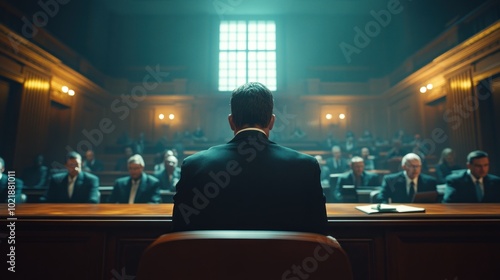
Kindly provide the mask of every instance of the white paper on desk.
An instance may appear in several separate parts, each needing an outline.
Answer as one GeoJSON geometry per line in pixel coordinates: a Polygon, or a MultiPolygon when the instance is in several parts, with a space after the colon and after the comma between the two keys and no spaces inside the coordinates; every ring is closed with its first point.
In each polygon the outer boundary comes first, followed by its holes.
{"type": "MultiPolygon", "coordinates": [[[[414,207],[405,205],[389,205],[396,208],[394,212],[388,212],[380,211],[376,209],[371,208],[378,205],[376,204],[372,204],[370,205],[360,206],[356,206],[355,208],[363,212],[368,214],[377,213],[402,213],[421,212],[425,212],[425,208],[414,207]]],[[[390,206],[386,204],[382,204],[382,209],[389,207],[390,206]]]]}

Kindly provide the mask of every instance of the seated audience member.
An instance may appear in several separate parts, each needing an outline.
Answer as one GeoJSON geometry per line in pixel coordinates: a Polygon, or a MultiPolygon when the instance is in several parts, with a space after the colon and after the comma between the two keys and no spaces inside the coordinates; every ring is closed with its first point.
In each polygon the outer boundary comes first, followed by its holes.
{"type": "Polygon", "coordinates": [[[324,141],[324,148],[327,150],[331,150],[333,146],[338,145],[338,144],[337,140],[333,137],[333,133],[328,133],[328,134],[325,140],[324,141]]]}
{"type": "Polygon", "coordinates": [[[95,155],[93,150],[88,150],[85,154],[85,158],[83,162],[83,170],[87,172],[99,172],[104,170],[104,167],[103,162],[95,158],[95,155]]]}
{"type": "Polygon", "coordinates": [[[354,137],[350,136],[351,137],[347,137],[346,140],[344,147],[344,151],[350,156],[352,156],[355,152],[356,148],[357,150],[356,144],[354,140],[354,137]]]}
{"type": "Polygon", "coordinates": [[[209,140],[205,137],[204,132],[201,127],[198,126],[195,130],[191,135],[194,142],[206,142],[209,140]]]}
{"type": "Polygon", "coordinates": [[[364,165],[364,170],[372,170],[376,169],[375,166],[374,156],[372,156],[371,157],[369,148],[365,147],[364,146],[361,150],[361,158],[363,159],[364,165]]]}
{"type": "Polygon", "coordinates": [[[446,177],[446,187],[443,202],[448,203],[500,203],[500,177],[488,173],[489,171],[489,158],[486,152],[477,150],[470,153],[467,157],[467,169],[456,174],[452,174],[446,177]]]}
{"type": "Polygon", "coordinates": [[[364,171],[364,167],[365,167],[363,159],[360,157],[356,156],[351,159],[351,171],[340,176],[337,181],[337,185],[334,192],[335,199],[339,202],[344,202],[355,203],[359,202],[357,196],[356,191],[358,187],[365,186],[380,186],[379,180],[377,174],[371,173],[364,171]],[[347,200],[344,196],[344,186],[348,185],[354,186],[353,193],[356,196],[347,200]]]}
{"type": "Polygon", "coordinates": [[[137,138],[134,142],[133,144],[134,149],[133,150],[138,154],[144,154],[145,149],[147,144],[148,144],[145,138],[145,136],[144,132],[140,132],[137,138]]]}
{"type": "Polygon", "coordinates": [[[406,151],[402,146],[402,142],[399,140],[393,140],[393,144],[392,148],[388,151],[387,152],[386,156],[387,160],[390,160],[395,158],[399,160],[401,158],[408,153],[406,151]]]}
{"type": "Polygon", "coordinates": [[[313,157],[276,144],[268,139],[276,117],[272,114],[274,101],[271,91],[260,83],[252,82],[241,86],[234,90],[231,97],[231,113],[228,118],[231,129],[234,133],[234,137],[230,142],[199,152],[184,159],[181,169],[181,177],[177,185],[174,198],[173,231],[230,229],[239,230],[277,230],[325,233],[327,222],[325,199],[320,180],[320,169],[317,160],[313,157]]]}
{"type": "Polygon", "coordinates": [[[362,143],[366,145],[372,146],[374,141],[375,140],[370,131],[371,130],[365,129],[360,137],[359,136],[358,142],[362,143]]]}
{"type": "Polygon", "coordinates": [[[382,182],[382,187],[381,191],[378,195],[377,200],[384,203],[411,203],[416,192],[420,192],[437,191],[436,186],[436,180],[431,176],[421,173],[422,164],[419,156],[413,153],[409,153],[402,158],[401,165],[403,171],[392,174],[385,175],[382,182]]]}
{"type": "Polygon", "coordinates": [[[65,166],[67,170],[66,172],[58,173],[52,175],[49,180],[49,185],[45,201],[51,203],[99,203],[100,198],[99,187],[99,178],[93,174],[83,171],[82,170],[82,159],[79,153],[73,152],[69,152],[66,158],[65,166]]]}
{"type": "Polygon", "coordinates": [[[124,148],[124,157],[119,158],[116,162],[115,167],[115,171],[121,171],[125,172],[128,171],[128,159],[133,155],[133,151],[131,147],[128,146],[124,148]]]}
{"type": "Polygon", "coordinates": [[[438,184],[442,184],[446,183],[446,177],[451,174],[453,170],[458,170],[462,168],[459,165],[455,164],[455,152],[450,148],[445,148],[442,152],[439,160],[437,165],[435,167],[438,184]]]}
{"type": "Polygon", "coordinates": [[[161,203],[160,188],[160,183],[157,178],[144,172],[145,163],[141,155],[135,154],[128,159],[128,166],[129,176],[122,177],[117,179],[114,184],[113,190],[108,199],[108,203],[126,203],[130,204],[139,203],[161,203]]]}
{"type": "Polygon", "coordinates": [[[178,159],[171,153],[166,152],[164,158],[164,169],[158,172],[156,172],[154,176],[160,181],[160,189],[168,190],[175,192],[175,187],[180,177],[180,168],[176,165],[178,165],[178,159]]]}
{"type": "Polygon", "coordinates": [[[8,173],[4,173],[5,169],[5,164],[4,160],[0,156],[0,203],[14,203],[16,204],[24,202],[23,197],[22,190],[24,185],[22,180],[13,176],[11,180],[15,183],[9,185],[9,177],[8,173]]]}
{"type": "Polygon", "coordinates": [[[329,184],[330,175],[330,171],[328,167],[326,166],[326,162],[322,157],[321,155],[316,155],[315,157],[318,162],[320,166],[321,174],[321,180],[322,184],[329,184]]]}
{"type": "Polygon", "coordinates": [[[48,167],[44,165],[44,159],[43,155],[37,155],[32,166],[30,166],[24,169],[22,178],[25,186],[35,188],[43,188],[47,186],[47,180],[49,176],[48,173],[49,172],[48,167]]]}
{"type": "Polygon", "coordinates": [[[411,136],[406,133],[404,129],[400,129],[394,134],[393,141],[398,141],[403,145],[409,144],[412,140],[411,136]]]}
{"type": "Polygon", "coordinates": [[[343,158],[342,156],[342,152],[340,146],[333,146],[331,150],[332,154],[332,157],[327,159],[326,164],[326,165],[329,169],[331,174],[341,173],[345,172],[349,170],[349,165],[347,159],[343,158]]]}

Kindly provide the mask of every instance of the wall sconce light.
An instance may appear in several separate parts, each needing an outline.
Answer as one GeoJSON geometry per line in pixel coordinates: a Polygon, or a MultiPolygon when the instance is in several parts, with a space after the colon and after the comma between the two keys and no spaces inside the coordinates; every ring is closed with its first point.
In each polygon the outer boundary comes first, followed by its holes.
{"type": "Polygon", "coordinates": [[[339,119],[344,120],[346,117],[346,115],[342,113],[340,114],[339,115],[339,119]]]}
{"type": "Polygon", "coordinates": [[[159,114],[158,117],[160,120],[163,120],[165,116],[163,115],[165,114],[159,114]]]}
{"type": "Polygon", "coordinates": [[[175,116],[174,114],[169,114],[169,119],[172,120],[176,117],[175,116]]]}
{"type": "Polygon", "coordinates": [[[423,86],[420,88],[420,92],[423,93],[427,92],[428,90],[432,90],[433,88],[433,84],[430,83],[425,86],[423,86]]]}
{"type": "MultiPolygon", "coordinates": [[[[162,113],[161,112],[158,116],[158,117],[160,120],[164,120],[165,119],[165,115],[162,113]]],[[[175,115],[171,113],[171,114],[168,115],[168,117],[171,121],[172,120],[175,118],[175,115]]]]}
{"type": "Polygon", "coordinates": [[[62,86],[61,90],[62,90],[63,93],[67,93],[69,96],[73,96],[75,95],[75,91],[71,89],[70,89],[66,86],[62,86]]]}
{"type": "Polygon", "coordinates": [[[332,114],[329,113],[325,115],[325,117],[327,120],[331,120],[332,118],[332,114]]]}

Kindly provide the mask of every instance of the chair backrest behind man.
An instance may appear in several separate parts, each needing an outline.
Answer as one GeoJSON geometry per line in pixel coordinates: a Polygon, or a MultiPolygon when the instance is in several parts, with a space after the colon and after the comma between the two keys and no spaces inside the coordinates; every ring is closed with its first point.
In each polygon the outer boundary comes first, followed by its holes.
{"type": "Polygon", "coordinates": [[[349,261],[347,256],[339,244],[334,238],[312,233],[307,233],[276,231],[250,231],[217,230],[213,231],[199,231],[181,232],[162,235],[146,249],[140,261],[137,280],[160,279],[244,279],[306,279],[352,279],[352,273],[349,261]]]}

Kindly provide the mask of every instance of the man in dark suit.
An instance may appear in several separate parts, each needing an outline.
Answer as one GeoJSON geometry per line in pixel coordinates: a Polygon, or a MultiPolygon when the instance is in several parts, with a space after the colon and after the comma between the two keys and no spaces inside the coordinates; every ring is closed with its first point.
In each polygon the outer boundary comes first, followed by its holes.
{"type": "Polygon", "coordinates": [[[384,203],[409,203],[413,202],[414,195],[418,192],[422,192],[437,191],[436,186],[437,183],[435,178],[425,174],[421,174],[422,163],[420,158],[417,154],[409,153],[402,158],[401,165],[403,171],[397,173],[385,175],[383,179],[381,192],[378,195],[377,200],[384,203]]]}
{"type": "Polygon", "coordinates": [[[104,170],[104,164],[100,160],[95,158],[95,155],[93,150],[88,150],[85,154],[85,159],[83,163],[83,170],[87,172],[99,172],[104,170]]]}
{"type": "Polygon", "coordinates": [[[337,185],[335,188],[334,195],[337,202],[354,203],[359,202],[356,190],[361,186],[381,186],[377,174],[366,172],[364,170],[364,160],[360,157],[356,156],[351,159],[351,171],[340,176],[337,181],[337,185]],[[355,188],[344,189],[344,186],[352,186],[355,188]]]}
{"type": "Polygon", "coordinates": [[[0,203],[13,203],[18,204],[24,202],[23,199],[22,188],[23,190],[23,181],[15,176],[15,171],[12,176],[8,174],[3,173],[5,169],[5,164],[4,160],[0,156],[0,203]],[[9,180],[11,183],[9,185],[9,180]],[[10,177],[10,181],[9,178],[10,177]]]}
{"type": "Polygon", "coordinates": [[[165,153],[164,160],[164,170],[158,171],[153,175],[160,181],[160,188],[166,190],[174,192],[175,191],[175,187],[180,178],[180,168],[176,165],[178,165],[178,160],[175,156],[171,154],[165,153]]]}
{"type": "Polygon", "coordinates": [[[113,203],[126,203],[130,204],[139,203],[161,203],[161,197],[159,192],[160,188],[160,183],[157,178],[144,172],[145,163],[141,155],[136,154],[128,159],[128,170],[130,175],[125,177],[119,178],[115,181],[112,193],[108,199],[108,202],[113,203]]]}
{"type": "Polygon", "coordinates": [[[259,83],[248,83],[234,90],[231,99],[231,113],[228,118],[230,126],[236,136],[229,142],[197,153],[184,160],[181,169],[181,178],[176,187],[177,192],[174,198],[173,231],[212,229],[257,230],[286,230],[324,233],[327,222],[325,200],[320,180],[320,166],[315,158],[278,145],[268,139],[270,131],[273,127],[275,117],[272,113],[273,107],[273,97],[269,89],[259,83]]]}
{"type": "Polygon", "coordinates": [[[99,186],[99,179],[95,175],[82,171],[82,159],[79,153],[73,152],[69,152],[66,158],[66,163],[65,165],[67,172],[58,173],[54,174],[50,177],[48,190],[46,196],[46,202],[53,203],[99,203],[100,199],[99,186]]]}
{"type": "Polygon", "coordinates": [[[332,153],[332,157],[327,159],[326,164],[326,165],[329,169],[331,174],[343,173],[349,170],[349,164],[347,160],[343,157],[342,156],[342,152],[340,146],[333,146],[331,150],[332,153]]]}
{"type": "Polygon", "coordinates": [[[467,168],[466,170],[456,174],[452,174],[446,177],[446,187],[443,202],[448,203],[500,203],[500,177],[488,173],[489,171],[489,158],[486,152],[477,150],[470,153],[467,158],[467,168]]]}
{"type": "Polygon", "coordinates": [[[48,172],[49,171],[48,167],[44,165],[44,158],[42,154],[37,155],[32,166],[30,166],[24,169],[22,174],[23,174],[22,178],[25,186],[35,188],[44,188],[47,186],[48,172]]]}

